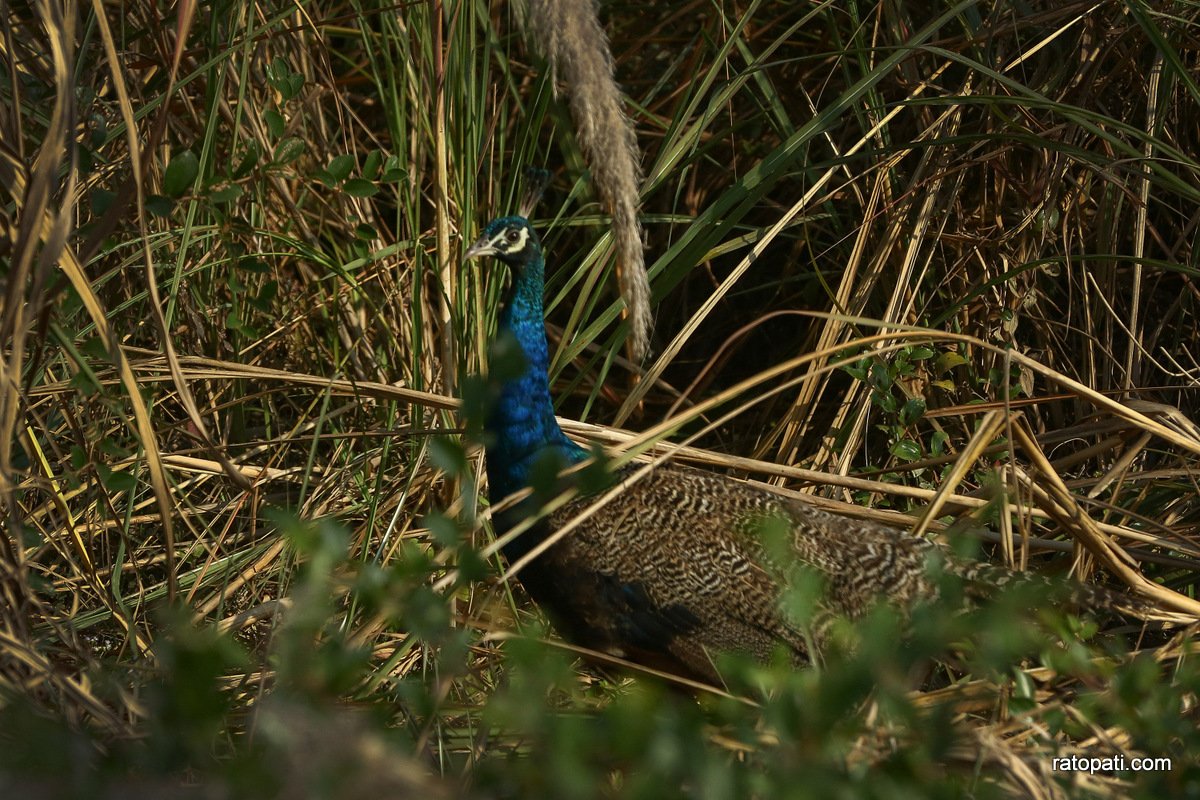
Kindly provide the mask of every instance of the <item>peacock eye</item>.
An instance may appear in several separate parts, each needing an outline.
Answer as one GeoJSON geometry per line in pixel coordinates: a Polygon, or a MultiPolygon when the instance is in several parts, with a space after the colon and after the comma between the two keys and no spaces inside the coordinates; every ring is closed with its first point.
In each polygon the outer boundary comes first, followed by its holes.
{"type": "Polygon", "coordinates": [[[520,236],[519,231],[515,230],[509,230],[506,235],[507,241],[511,243],[515,243],[519,240],[520,236]]]}

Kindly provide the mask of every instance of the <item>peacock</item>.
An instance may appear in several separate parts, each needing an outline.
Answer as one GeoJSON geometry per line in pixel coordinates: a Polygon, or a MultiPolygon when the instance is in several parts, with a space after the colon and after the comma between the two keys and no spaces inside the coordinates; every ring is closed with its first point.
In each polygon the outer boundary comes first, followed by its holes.
{"type": "MultiPolygon", "coordinates": [[[[663,466],[634,479],[639,466],[627,466],[610,475],[622,491],[531,560],[525,558],[557,530],[596,502],[596,492],[581,484],[582,492],[503,545],[509,563],[528,560],[518,577],[529,595],[544,609],[560,633],[583,647],[693,680],[720,686],[716,657],[731,650],[765,662],[782,649],[799,666],[818,657],[836,618],[859,618],[881,601],[904,611],[939,593],[931,561],[963,580],[964,591],[985,594],[1016,575],[1000,567],[956,558],[934,543],[886,525],[844,517],[718,474],[680,466],[663,466]],[[808,624],[800,625],[782,610],[787,580],[797,566],[820,579],[821,591],[808,624]]],[[[466,260],[492,256],[511,269],[493,352],[520,348],[519,368],[504,367],[485,424],[485,456],[490,501],[495,505],[534,485],[544,489],[494,516],[499,535],[534,515],[545,496],[546,475],[561,477],[548,488],[555,492],[584,474],[580,466],[594,455],[566,437],[554,415],[548,376],[549,357],[543,310],[545,260],[539,237],[525,216],[506,216],[491,221],[465,254],[466,260]]]]}

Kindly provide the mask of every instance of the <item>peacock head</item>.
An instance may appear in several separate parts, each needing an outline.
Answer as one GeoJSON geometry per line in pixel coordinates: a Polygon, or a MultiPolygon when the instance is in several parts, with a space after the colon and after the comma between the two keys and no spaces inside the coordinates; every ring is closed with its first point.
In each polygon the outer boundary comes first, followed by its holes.
{"type": "Polygon", "coordinates": [[[495,219],[486,226],[483,233],[467,250],[464,255],[464,260],[488,256],[494,256],[509,266],[519,271],[536,259],[541,258],[541,247],[537,234],[524,216],[510,216],[495,219]]]}

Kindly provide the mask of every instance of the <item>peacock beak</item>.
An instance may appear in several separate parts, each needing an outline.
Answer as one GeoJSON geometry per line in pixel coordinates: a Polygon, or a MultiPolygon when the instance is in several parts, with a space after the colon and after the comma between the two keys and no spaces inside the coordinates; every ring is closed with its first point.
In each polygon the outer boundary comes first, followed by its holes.
{"type": "Polygon", "coordinates": [[[476,240],[465,252],[463,256],[464,261],[489,255],[494,255],[498,252],[487,235],[485,235],[476,240]]]}

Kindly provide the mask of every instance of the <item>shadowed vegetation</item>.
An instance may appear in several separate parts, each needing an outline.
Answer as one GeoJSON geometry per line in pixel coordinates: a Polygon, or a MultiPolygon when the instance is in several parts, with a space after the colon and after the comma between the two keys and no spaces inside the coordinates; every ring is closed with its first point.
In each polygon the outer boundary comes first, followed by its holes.
{"type": "Polygon", "coordinates": [[[727,662],[727,686],[684,697],[659,679],[589,666],[550,632],[496,555],[470,412],[505,275],[459,262],[485,219],[516,209],[521,168],[544,164],[555,176],[536,224],[546,246],[551,373],[568,433],[619,451],[665,456],[812,496],[824,507],[945,537],[996,562],[1137,592],[1163,614],[1196,619],[1200,538],[1196,256],[1200,202],[1200,6],[1189,2],[610,2],[600,8],[642,157],[641,209],[656,321],[649,357],[635,366],[622,355],[629,327],[615,289],[615,241],[568,106],[510,4],[485,2],[81,4],[43,0],[5,4],[0,39],[0,348],[0,794],[199,796],[759,797],[1200,794],[1195,629],[1070,616],[1049,601],[1033,614],[1013,595],[964,614],[951,601],[919,611],[907,635],[882,611],[854,627],[818,669],[727,662]],[[1171,772],[1060,773],[1052,756],[1171,757],[1171,772]]]}

